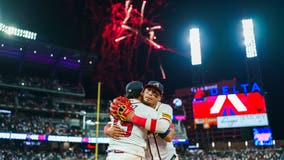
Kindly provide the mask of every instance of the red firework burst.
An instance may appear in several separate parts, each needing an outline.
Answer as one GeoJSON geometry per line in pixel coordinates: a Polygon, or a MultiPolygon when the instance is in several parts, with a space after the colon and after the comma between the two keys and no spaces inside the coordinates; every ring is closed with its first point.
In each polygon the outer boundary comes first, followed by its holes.
{"type": "MultiPolygon", "coordinates": [[[[103,81],[112,92],[117,92],[114,90],[120,90],[124,88],[125,82],[138,79],[143,81],[147,79],[146,74],[154,75],[154,73],[148,66],[150,57],[153,49],[166,49],[155,41],[156,37],[155,32],[163,28],[160,25],[153,20],[159,16],[155,15],[156,11],[152,8],[161,8],[165,4],[160,0],[155,1],[152,5],[148,4],[145,0],[143,1],[140,0],[134,1],[127,0],[122,3],[118,2],[112,3],[116,0],[111,1],[111,6],[107,11],[110,15],[109,18],[105,17],[100,19],[107,19],[107,23],[99,23],[103,28],[101,35],[102,43],[100,47],[100,60],[96,70],[98,74],[95,77],[96,80],[103,81]],[[141,69],[141,65],[136,62],[142,63],[140,59],[138,61],[138,53],[142,53],[141,55],[145,56],[146,66],[141,73],[137,67],[141,69]],[[145,54],[141,50],[140,48],[148,50],[145,54]]],[[[163,79],[165,76],[162,66],[159,61],[157,63],[162,73],[163,79]]],[[[93,41],[93,46],[97,46],[96,41],[93,41]]],[[[96,36],[100,36],[99,32],[95,35],[96,36]]],[[[98,38],[94,37],[94,40],[98,38]]]]}
{"type": "MultiPolygon", "coordinates": [[[[127,50],[128,57],[130,54],[136,57],[136,50],[141,43],[145,43],[149,45],[147,57],[146,66],[148,69],[149,58],[151,54],[152,48],[157,49],[166,49],[155,41],[156,37],[154,32],[163,28],[158,24],[149,19],[145,18],[144,11],[147,10],[147,0],[140,1],[141,3],[140,5],[136,3],[136,4],[132,3],[130,0],[126,0],[124,4],[120,3],[113,4],[111,8],[111,16],[110,23],[106,25],[103,35],[104,44],[108,43],[112,45],[108,47],[113,47],[116,51],[113,52],[120,52],[120,54],[124,54],[122,50],[127,50]],[[139,11],[137,7],[141,6],[139,11]]],[[[129,59],[134,59],[130,55],[129,59]]],[[[127,63],[131,65],[131,62],[127,63]]]]}

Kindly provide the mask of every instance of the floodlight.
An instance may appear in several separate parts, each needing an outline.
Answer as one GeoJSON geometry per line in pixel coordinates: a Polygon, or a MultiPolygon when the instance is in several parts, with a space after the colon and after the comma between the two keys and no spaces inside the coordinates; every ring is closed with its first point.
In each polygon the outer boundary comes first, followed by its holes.
{"type": "Polygon", "coordinates": [[[199,143],[196,143],[196,147],[199,148],[199,143]]]}
{"type": "Polygon", "coordinates": [[[192,65],[200,65],[201,63],[201,56],[200,39],[199,28],[194,28],[190,29],[190,35],[189,35],[191,51],[191,61],[192,65]]]}
{"type": "Polygon", "coordinates": [[[212,142],[212,147],[215,148],[215,144],[216,143],[212,142]]]}
{"type": "Polygon", "coordinates": [[[38,34],[27,30],[18,29],[18,28],[12,26],[8,26],[2,23],[0,23],[0,31],[1,31],[9,35],[12,35],[25,38],[35,40],[37,35],[38,34]]]}
{"type": "Polygon", "coordinates": [[[253,20],[251,19],[244,19],[243,21],[242,19],[243,34],[244,38],[244,42],[246,49],[246,57],[249,58],[257,57],[257,53],[256,48],[255,38],[253,26],[253,20]]]}
{"type": "Polygon", "coordinates": [[[231,147],[231,143],[232,142],[228,141],[228,147],[231,147]]]}
{"type": "Polygon", "coordinates": [[[177,107],[183,106],[182,105],[182,100],[180,98],[176,98],[173,100],[173,104],[177,107]]]}

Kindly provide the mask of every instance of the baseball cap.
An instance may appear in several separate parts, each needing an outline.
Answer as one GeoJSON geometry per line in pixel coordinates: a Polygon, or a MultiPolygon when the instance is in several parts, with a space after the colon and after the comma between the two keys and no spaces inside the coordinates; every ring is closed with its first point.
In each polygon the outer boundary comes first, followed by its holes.
{"type": "Polygon", "coordinates": [[[164,90],[164,87],[160,82],[156,81],[150,81],[143,87],[145,88],[152,87],[156,89],[161,93],[159,94],[163,94],[164,90]]]}
{"type": "Polygon", "coordinates": [[[126,93],[131,93],[135,91],[135,90],[139,90],[142,91],[143,89],[143,83],[140,81],[132,81],[128,83],[125,88],[126,89],[126,93]]]}

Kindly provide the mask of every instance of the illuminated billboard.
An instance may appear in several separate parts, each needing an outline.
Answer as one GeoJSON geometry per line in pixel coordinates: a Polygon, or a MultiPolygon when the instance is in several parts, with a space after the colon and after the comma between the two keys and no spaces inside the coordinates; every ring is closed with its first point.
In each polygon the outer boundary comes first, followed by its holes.
{"type": "Polygon", "coordinates": [[[193,116],[196,124],[203,124],[204,128],[208,128],[212,125],[217,125],[218,128],[233,128],[240,127],[259,126],[263,126],[268,125],[268,117],[267,119],[265,100],[263,96],[260,92],[248,92],[244,93],[239,93],[219,95],[214,95],[196,98],[193,101],[193,116]]]}
{"type": "Polygon", "coordinates": [[[257,146],[269,146],[273,145],[273,140],[272,135],[271,128],[267,127],[263,128],[253,128],[254,145],[257,146]]]}

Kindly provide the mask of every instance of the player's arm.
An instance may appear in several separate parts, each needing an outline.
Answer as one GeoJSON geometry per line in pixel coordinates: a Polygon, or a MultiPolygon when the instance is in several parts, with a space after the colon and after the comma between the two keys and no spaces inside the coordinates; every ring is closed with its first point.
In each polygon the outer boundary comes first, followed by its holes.
{"type": "MultiPolygon", "coordinates": [[[[163,133],[167,131],[170,125],[170,121],[167,119],[163,117],[155,119],[153,118],[149,118],[143,117],[139,115],[137,115],[134,111],[130,116],[129,114],[127,121],[144,128],[149,131],[151,132],[158,133],[163,133]]],[[[153,111],[147,114],[153,115],[149,117],[158,117],[158,116],[156,112],[157,111],[153,111]]]]}
{"type": "Polygon", "coordinates": [[[119,140],[122,138],[120,137],[124,137],[125,133],[125,131],[120,128],[120,127],[116,125],[110,126],[106,125],[104,129],[104,133],[112,138],[119,140]]]}
{"type": "MultiPolygon", "coordinates": [[[[165,140],[165,141],[170,142],[174,139],[175,135],[174,129],[174,125],[172,122],[171,124],[167,131],[163,133],[159,133],[158,135],[165,140]]],[[[171,123],[172,120],[173,110],[171,106],[167,104],[161,104],[160,109],[159,107],[159,112],[162,112],[162,115],[168,115],[166,116],[171,123]]]]}
{"type": "Polygon", "coordinates": [[[158,134],[159,136],[165,140],[165,141],[170,142],[174,139],[175,135],[174,128],[174,124],[171,124],[170,127],[166,132],[158,134]]]}
{"type": "MultiPolygon", "coordinates": [[[[119,97],[115,99],[114,100],[110,106],[110,111],[113,112],[112,115],[117,115],[121,120],[131,122],[134,124],[144,128],[152,132],[158,133],[162,133],[166,132],[169,127],[171,122],[169,121],[167,117],[169,115],[165,115],[160,118],[155,118],[157,119],[151,118],[147,118],[143,116],[138,115],[134,110],[130,102],[127,102],[128,99],[124,97],[119,97]]],[[[145,114],[145,113],[150,117],[158,117],[158,115],[156,111],[150,108],[145,107],[143,110],[143,114],[145,114]],[[147,112],[146,110],[151,110],[147,112]]]]}
{"type": "Polygon", "coordinates": [[[111,125],[111,123],[109,123],[105,125],[104,130],[104,134],[110,137],[118,140],[122,137],[124,137],[125,133],[126,132],[119,127],[120,126],[113,124],[115,125],[111,125]]]}
{"type": "Polygon", "coordinates": [[[174,140],[175,134],[174,130],[170,130],[170,133],[165,137],[163,139],[168,142],[172,142],[173,138],[174,140]]]}

